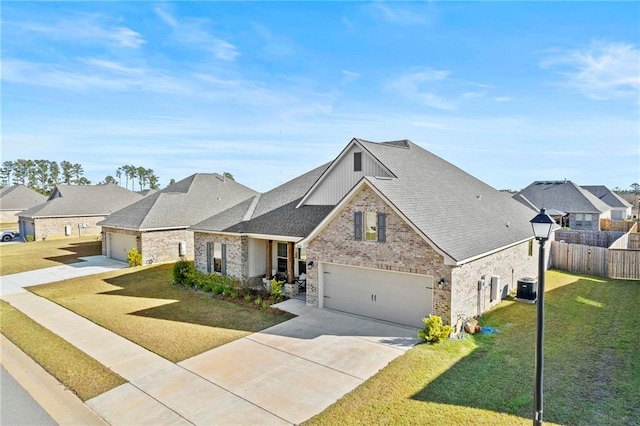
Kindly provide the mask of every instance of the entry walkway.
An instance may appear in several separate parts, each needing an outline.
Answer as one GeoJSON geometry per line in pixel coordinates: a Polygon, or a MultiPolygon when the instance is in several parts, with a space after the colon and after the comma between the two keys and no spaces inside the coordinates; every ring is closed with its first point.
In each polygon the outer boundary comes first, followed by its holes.
{"type": "Polygon", "coordinates": [[[120,375],[129,382],[88,401],[87,405],[112,425],[149,424],[298,424],[317,414],[363,382],[416,343],[415,330],[306,306],[302,301],[290,300],[278,306],[300,316],[288,321],[175,364],[45,299],[23,290],[5,294],[3,281],[3,299],[120,375]]]}

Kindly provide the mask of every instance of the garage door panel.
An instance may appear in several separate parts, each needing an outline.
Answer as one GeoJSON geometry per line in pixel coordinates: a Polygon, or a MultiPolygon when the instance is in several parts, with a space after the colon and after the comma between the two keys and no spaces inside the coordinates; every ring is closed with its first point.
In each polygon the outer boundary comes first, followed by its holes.
{"type": "Polygon", "coordinates": [[[424,275],[410,274],[381,270],[333,264],[323,264],[323,276],[324,306],[328,308],[412,326],[422,327],[422,318],[432,312],[433,277],[424,275]]]}
{"type": "Polygon", "coordinates": [[[137,246],[136,237],[133,235],[127,235],[115,233],[108,233],[109,251],[109,257],[118,260],[123,261],[127,261],[127,256],[130,249],[137,246]]]}

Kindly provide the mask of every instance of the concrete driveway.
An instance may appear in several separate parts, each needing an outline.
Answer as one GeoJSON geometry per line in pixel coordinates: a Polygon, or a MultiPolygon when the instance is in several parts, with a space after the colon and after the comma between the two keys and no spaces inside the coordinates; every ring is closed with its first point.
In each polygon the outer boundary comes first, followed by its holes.
{"type": "Polygon", "coordinates": [[[86,402],[111,424],[142,423],[144,418],[123,415],[129,407],[137,406],[136,410],[157,410],[156,404],[172,410],[178,417],[166,413],[163,418],[154,418],[153,422],[176,424],[184,421],[195,424],[298,424],[319,413],[366,380],[417,343],[414,329],[305,306],[303,301],[289,300],[280,304],[279,308],[298,314],[296,318],[204,353],[180,363],[157,370],[143,376],[132,378],[129,383],[86,402]],[[151,396],[153,401],[142,398],[139,389],[151,396]]]}

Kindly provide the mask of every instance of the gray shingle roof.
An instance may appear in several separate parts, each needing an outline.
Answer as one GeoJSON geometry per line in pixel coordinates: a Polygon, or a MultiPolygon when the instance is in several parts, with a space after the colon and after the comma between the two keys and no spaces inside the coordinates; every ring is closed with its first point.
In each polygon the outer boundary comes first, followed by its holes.
{"type": "Polygon", "coordinates": [[[221,175],[213,173],[196,173],[158,192],[152,194],[116,212],[98,224],[104,226],[141,230],[150,229],[186,228],[207,218],[255,196],[257,192],[231,179],[223,179],[221,175]]]}
{"type": "Polygon", "coordinates": [[[391,143],[377,143],[359,140],[364,148],[391,170],[398,178],[385,178],[365,177],[366,181],[380,192],[417,228],[435,245],[453,259],[459,262],[532,238],[532,230],[529,221],[535,216],[535,212],[448,162],[409,141],[395,141],[391,143]]]}
{"type": "Polygon", "coordinates": [[[332,209],[332,206],[307,206],[296,209],[295,206],[330,164],[327,163],[267,192],[242,203],[192,226],[191,230],[211,231],[304,237],[310,233],[332,209]]]}
{"type": "Polygon", "coordinates": [[[598,214],[610,210],[610,207],[591,193],[570,181],[535,181],[513,197],[517,200],[519,195],[523,196],[537,207],[542,208],[550,208],[562,211],[568,213],[589,213],[598,214]]]}
{"type": "Polygon", "coordinates": [[[23,185],[13,185],[13,186],[2,188],[0,191],[0,210],[26,210],[40,204],[44,203],[47,199],[47,197],[23,185]]]}
{"type": "Polygon", "coordinates": [[[588,191],[603,202],[609,206],[613,208],[626,208],[631,207],[631,204],[614,192],[610,190],[605,186],[601,185],[594,186],[588,185],[590,186],[580,186],[584,189],[588,191]]]}
{"type": "Polygon", "coordinates": [[[139,194],[114,184],[104,185],[57,185],[54,189],[46,202],[22,212],[19,216],[24,217],[35,217],[80,216],[93,216],[108,215],[142,198],[139,194]]]}

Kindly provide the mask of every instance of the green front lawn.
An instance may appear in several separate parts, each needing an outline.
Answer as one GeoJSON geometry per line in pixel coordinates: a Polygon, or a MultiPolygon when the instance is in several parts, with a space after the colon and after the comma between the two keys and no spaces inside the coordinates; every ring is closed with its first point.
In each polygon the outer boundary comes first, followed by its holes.
{"type": "Polygon", "coordinates": [[[203,293],[172,286],[172,264],[158,266],[129,268],[112,272],[27,288],[32,292],[48,299],[174,362],[178,362],[294,317],[284,312],[276,313],[270,310],[260,310],[213,298],[211,293],[203,293]]]}
{"type": "Polygon", "coordinates": [[[93,237],[88,238],[81,238],[39,241],[12,244],[0,243],[0,275],[8,275],[33,270],[73,263],[82,261],[80,257],[99,255],[101,254],[101,241],[93,237]]]}
{"type": "Polygon", "coordinates": [[[127,382],[123,378],[116,374],[57,335],[45,328],[4,301],[0,301],[0,332],[39,364],[50,374],[56,378],[81,399],[85,401],[127,382]]]}
{"type": "MultiPolygon", "coordinates": [[[[463,340],[452,340],[440,345],[418,345],[306,424],[360,425],[365,424],[493,425],[532,424],[533,407],[536,306],[506,300],[494,311],[483,315],[481,323],[499,328],[501,334],[469,336],[463,340]]],[[[640,415],[640,340],[637,334],[640,323],[640,282],[581,276],[551,270],[547,273],[544,388],[544,422],[577,425],[636,425],[640,415]]]]}

